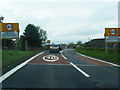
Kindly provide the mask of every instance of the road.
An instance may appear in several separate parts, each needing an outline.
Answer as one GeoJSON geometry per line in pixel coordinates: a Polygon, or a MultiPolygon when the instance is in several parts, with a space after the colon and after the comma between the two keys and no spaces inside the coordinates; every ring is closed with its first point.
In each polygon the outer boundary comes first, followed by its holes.
{"type": "Polygon", "coordinates": [[[118,69],[120,68],[111,64],[101,62],[86,58],[83,57],[73,50],[71,49],[67,49],[65,50],[64,50],[60,53],[50,53],[47,51],[39,55],[33,59],[20,69],[6,79],[2,82],[2,87],[5,88],[46,88],[118,88],[118,69]],[[46,61],[46,60],[42,58],[47,55],[54,55],[58,57],[58,60],[54,61],[46,61]]]}

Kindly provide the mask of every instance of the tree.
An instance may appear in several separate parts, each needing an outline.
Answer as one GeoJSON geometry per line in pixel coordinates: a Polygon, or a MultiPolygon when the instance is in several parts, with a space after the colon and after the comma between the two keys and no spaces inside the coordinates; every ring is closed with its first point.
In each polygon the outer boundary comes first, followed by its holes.
{"type": "Polygon", "coordinates": [[[71,48],[75,48],[76,46],[77,45],[73,43],[69,43],[68,46],[71,48]]]}
{"type": "Polygon", "coordinates": [[[25,38],[25,39],[27,42],[29,47],[34,48],[35,47],[39,47],[40,45],[40,40],[41,42],[40,37],[38,26],[37,28],[36,26],[32,24],[28,24],[26,28],[25,29],[25,34],[24,32],[25,38]]]}
{"type": "Polygon", "coordinates": [[[20,37],[20,45],[22,50],[25,50],[25,37],[26,36],[22,35],[20,37]]]}
{"type": "Polygon", "coordinates": [[[43,42],[47,39],[47,35],[46,31],[45,31],[38,26],[36,26],[32,24],[28,24],[26,28],[25,29],[25,34],[24,32],[25,40],[26,40],[29,47],[33,48],[42,46],[43,42]]]}
{"type": "Polygon", "coordinates": [[[13,40],[6,39],[2,39],[2,48],[5,49],[14,49],[14,44],[13,40]]]}
{"type": "Polygon", "coordinates": [[[42,29],[40,29],[40,34],[41,44],[44,44],[47,39],[47,35],[46,31],[45,31],[42,29]]]}
{"type": "Polygon", "coordinates": [[[78,40],[77,45],[81,46],[83,44],[81,43],[83,42],[79,41],[78,40]]]}

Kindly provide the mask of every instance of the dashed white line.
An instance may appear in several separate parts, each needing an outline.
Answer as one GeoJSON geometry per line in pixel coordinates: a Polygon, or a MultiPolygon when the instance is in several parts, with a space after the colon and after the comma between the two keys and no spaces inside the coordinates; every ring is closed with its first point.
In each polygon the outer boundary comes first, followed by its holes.
{"type": "Polygon", "coordinates": [[[0,83],[6,79],[14,73],[25,65],[33,59],[39,55],[43,54],[45,52],[42,52],[34,56],[22,63],[11,70],[6,73],[0,77],[0,83]]]}
{"type": "Polygon", "coordinates": [[[78,53],[76,54],[80,54],[78,55],[82,56],[93,59],[94,60],[106,63],[110,64],[114,66],[120,67],[120,65],[119,65],[109,62],[98,59],[88,56],[78,53]]]}
{"type": "Polygon", "coordinates": [[[74,64],[71,62],[70,63],[71,65],[84,75],[84,76],[89,77],[91,76],[89,75],[79,68],[74,64]]]}

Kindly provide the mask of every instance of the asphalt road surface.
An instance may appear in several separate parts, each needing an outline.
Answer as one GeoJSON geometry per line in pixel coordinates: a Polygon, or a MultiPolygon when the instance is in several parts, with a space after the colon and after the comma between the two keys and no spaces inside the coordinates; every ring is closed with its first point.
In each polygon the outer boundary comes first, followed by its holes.
{"type": "Polygon", "coordinates": [[[118,73],[119,67],[115,66],[114,65],[101,62],[86,58],[80,55],[73,50],[71,49],[67,49],[65,50],[64,50],[60,53],[50,53],[47,51],[46,51],[42,54],[38,56],[29,62],[24,66],[6,79],[2,82],[2,87],[7,89],[7,88],[11,89],[9,88],[118,88],[118,80],[119,75],[118,73]],[[54,56],[51,58],[55,58],[55,61],[49,58],[49,56],[54,56]]]}

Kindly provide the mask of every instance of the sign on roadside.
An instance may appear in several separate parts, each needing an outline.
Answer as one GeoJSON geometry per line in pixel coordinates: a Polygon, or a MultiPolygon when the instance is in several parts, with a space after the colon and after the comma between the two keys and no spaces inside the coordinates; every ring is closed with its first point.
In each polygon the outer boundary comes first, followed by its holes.
{"type": "Polygon", "coordinates": [[[116,43],[119,42],[120,42],[120,36],[106,36],[105,38],[105,42],[112,42],[110,43],[115,42],[113,43],[117,42],[116,43]]]}
{"type": "Polygon", "coordinates": [[[47,43],[50,43],[50,40],[47,40],[47,43]]]}
{"type": "Polygon", "coordinates": [[[105,28],[105,36],[120,36],[120,28],[105,28]]]}
{"type": "Polygon", "coordinates": [[[15,39],[19,38],[19,23],[0,23],[0,38],[3,39],[15,39]]]}
{"type": "Polygon", "coordinates": [[[105,28],[105,42],[108,43],[119,43],[120,41],[120,28],[105,28]]]}

